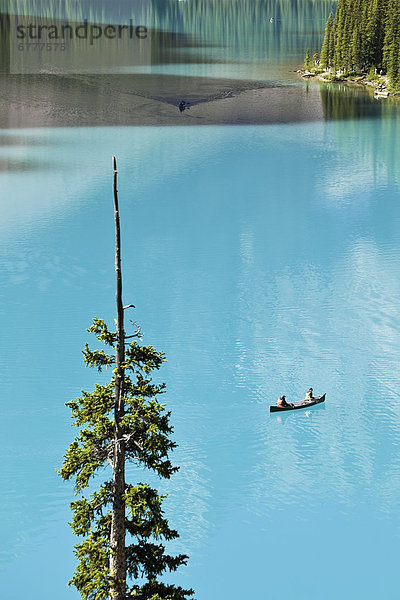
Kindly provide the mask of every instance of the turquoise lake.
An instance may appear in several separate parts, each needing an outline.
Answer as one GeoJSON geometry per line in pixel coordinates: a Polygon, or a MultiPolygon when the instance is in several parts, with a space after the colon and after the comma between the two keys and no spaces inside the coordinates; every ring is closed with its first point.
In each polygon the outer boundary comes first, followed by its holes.
{"type": "MultiPolygon", "coordinates": [[[[400,104],[375,100],[362,88],[307,84],[293,75],[310,40],[317,45],[331,2],[311,2],[310,15],[294,16],[287,34],[275,32],[268,46],[275,49],[267,83],[291,109],[291,117],[257,125],[163,126],[4,127],[0,132],[0,217],[2,456],[1,500],[0,597],[5,600],[77,600],[78,594],[66,585],[74,570],[73,544],[77,542],[68,525],[73,488],[55,473],[75,433],[65,403],[107,377],[84,367],[81,351],[86,341],[94,343],[86,329],[95,315],[114,323],[114,236],[111,156],[117,155],[123,244],[124,302],[137,305],[133,317],[144,330],[144,342],[166,352],[167,362],[158,375],[167,385],[166,399],[179,445],[172,457],[181,470],[168,482],[156,482],[169,496],[164,505],[172,526],[181,533],[173,549],[189,554],[189,561],[170,580],[195,590],[196,600],[398,600],[397,565],[400,537],[400,104]],[[269,414],[269,408],[283,392],[289,401],[301,399],[308,387],[328,395],[325,405],[281,415],[269,414]],[[313,110],[308,119],[295,99],[309,97],[313,110]]],[[[243,65],[253,65],[256,80],[260,79],[260,42],[252,52],[237,47],[229,57],[229,77],[243,78],[243,65]]],[[[160,73],[189,71],[189,63],[159,66],[160,73]]],[[[202,75],[213,77],[214,66],[201,55],[202,75]]],[[[130,469],[131,481],[150,481],[147,472],[130,469]]],[[[212,51],[222,61],[228,59],[221,48],[212,51]]],[[[292,16],[296,3],[287,1],[285,7],[292,16]]]]}

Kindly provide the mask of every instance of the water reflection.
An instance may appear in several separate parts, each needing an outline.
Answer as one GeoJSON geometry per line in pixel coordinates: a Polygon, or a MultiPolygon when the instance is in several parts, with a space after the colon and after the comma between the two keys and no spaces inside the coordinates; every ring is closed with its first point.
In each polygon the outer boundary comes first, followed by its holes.
{"type": "MultiPolygon", "coordinates": [[[[237,0],[232,1],[194,0],[179,3],[171,0],[165,3],[156,2],[148,7],[146,22],[151,32],[151,70],[131,65],[130,52],[114,49],[114,66],[102,75],[98,66],[82,65],[84,73],[52,75],[47,73],[2,76],[3,108],[0,123],[2,127],[159,124],[276,123],[327,120],[349,120],[394,117],[398,114],[398,103],[389,99],[379,102],[362,86],[305,82],[293,71],[302,63],[305,49],[319,50],[324,20],[335,3],[291,0],[237,0]],[[183,98],[192,104],[192,109],[181,115],[176,107],[183,98]]],[[[103,23],[129,19],[129,3],[79,4],[67,14],[62,11],[58,3],[47,3],[45,9],[40,2],[10,3],[9,13],[18,11],[22,14],[45,14],[46,18],[68,18],[77,22],[85,17],[103,23]]],[[[6,36],[10,18],[4,11],[0,17],[0,26],[6,36]]],[[[3,48],[3,72],[9,63],[8,50],[3,48]]]]}
{"type": "MultiPolygon", "coordinates": [[[[257,81],[207,77],[207,69],[201,68],[196,76],[167,74],[163,72],[131,76],[127,74],[112,75],[55,77],[47,75],[2,76],[2,111],[0,117],[0,126],[4,128],[63,126],[149,125],[239,124],[285,123],[346,120],[354,131],[356,120],[377,120],[384,136],[389,124],[396,127],[400,112],[398,102],[389,98],[379,102],[367,91],[357,86],[313,83],[290,85],[277,81],[257,81]],[[178,109],[178,104],[182,98],[191,103],[191,109],[181,114],[178,109]]],[[[375,138],[360,139],[369,154],[371,143],[377,143],[386,154],[384,159],[394,166],[397,162],[398,147],[393,142],[390,151],[384,139],[375,138]]],[[[340,135],[346,138],[346,129],[340,129],[340,135]]],[[[347,152],[345,142],[342,151],[347,152]]],[[[249,71],[244,64],[243,72],[249,71]]]]}
{"type": "MultiPolygon", "coordinates": [[[[336,3],[327,1],[319,2],[295,0],[236,0],[232,1],[206,0],[190,0],[186,2],[171,0],[154,1],[150,3],[108,2],[104,0],[100,2],[87,1],[72,5],[51,1],[44,4],[37,0],[11,1],[3,6],[1,21],[2,30],[6,36],[9,26],[8,14],[24,16],[30,15],[55,20],[61,19],[79,23],[86,19],[91,23],[124,23],[134,16],[135,22],[149,27],[152,32],[152,64],[181,62],[192,63],[194,58],[199,63],[218,61],[235,62],[243,60],[248,64],[255,61],[276,62],[277,58],[284,61],[290,56],[303,56],[306,47],[319,51],[324,24],[330,11],[336,3]]],[[[4,70],[6,63],[7,55],[2,55],[4,70]]]]}
{"type": "Polygon", "coordinates": [[[384,112],[387,114],[388,107],[399,106],[392,104],[390,98],[388,103],[378,101],[374,98],[373,91],[360,85],[336,83],[322,83],[320,86],[322,106],[325,120],[349,120],[367,118],[380,118],[384,112]]]}
{"type": "MultiPolygon", "coordinates": [[[[338,121],[335,127],[335,136],[340,149],[334,162],[339,165],[342,157],[345,163],[348,159],[353,147],[348,142],[355,135],[359,135],[359,146],[357,156],[351,170],[352,174],[351,179],[342,167],[344,163],[333,173],[329,174],[329,184],[325,188],[325,193],[328,197],[334,195],[338,204],[356,198],[362,199],[358,193],[357,187],[362,186],[367,190],[374,188],[377,199],[384,190],[388,175],[390,176],[389,181],[399,181],[398,165],[400,158],[400,147],[397,141],[400,134],[400,105],[397,99],[386,98],[384,102],[374,99],[371,92],[351,85],[344,86],[333,84],[322,84],[321,89],[321,97],[324,119],[338,121]],[[375,123],[368,127],[360,127],[358,123],[360,119],[372,119],[375,123]],[[347,121],[346,125],[340,125],[339,121],[347,121]],[[348,115],[346,115],[346,102],[348,107],[348,115]]],[[[392,224],[388,223],[389,229],[392,224]]]]}
{"type": "MultiPolygon", "coordinates": [[[[154,124],[256,123],[285,122],[319,119],[321,109],[315,105],[316,96],[312,92],[306,102],[302,88],[298,94],[289,90],[283,100],[262,92],[263,88],[287,85],[302,87],[302,82],[294,71],[302,62],[306,47],[316,50],[321,46],[323,26],[333,2],[320,2],[293,0],[237,0],[232,1],[192,0],[185,2],[169,1],[148,4],[142,21],[148,26],[151,39],[151,60],[140,66],[132,64],[132,54],[127,47],[113,48],[102,43],[101,52],[109,52],[111,64],[105,56],[98,65],[100,53],[96,53],[91,64],[83,49],[79,54],[83,64],[63,62],[59,69],[26,63],[24,75],[3,75],[2,82],[4,108],[0,125],[4,127],[154,124]],[[184,119],[180,119],[176,106],[182,98],[196,105],[200,103],[202,108],[185,112],[184,119]],[[237,103],[234,98],[246,90],[262,90],[259,94],[246,94],[237,103]],[[101,76],[101,66],[110,76],[101,76]],[[69,67],[76,75],[65,75],[69,67]],[[37,68],[42,71],[36,78],[37,68]],[[57,78],[52,72],[60,72],[57,78]]],[[[0,26],[3,32],[2,72],[9,72],[20,53],[10,57],[7,40],[10,25],[8,13],[24,15],[41,15],[47,19],[68,19],[75,24],[88,19],[92,23],[124,23],[131,16],[129,3],[91,2],[64,5],[54,2],[43,3],[33,0],[21,3],[9,2],[8,11],[0,14],[0,26]]]]}
{"type": "MultiPolygon", "coordinates": [[[[199,598],[210,599],[221,577],[230,583],[232,567],[250,572],[254,589],[263,589],[266,565],[288,546],[296,553],[311,555],[317,546],[323,555],[316,573],[319,591],[338,555],[359,566],[378,547],[380,552],[398,540],[400,463],[399,390],[400,321],[398,165],[387,162],[394,142],[384,133],[397,130],[390,118],[387,122],[370,119],[261,127],[153,128],[99,128],[19,132],[28,145],[5,145],[5,152],[46,163],[51,158],[57,166],[42,180],[30,173],[1,175],[4,193],[0,252],[4,352],[0,355],[5,403],[2,438],[8,496],[4,496],[5,541],[10,553],[1,557],[7,599],[15,573],[45,560],[51,567],[49,594],[33,579],[32,587],[46,597],[64,597],[65,582],[72,571],[72,539],[67,537],[68,503],[73,490],[59,487],[52,473],[72,435],[65,403],[99,378],[81,365],[80,350],[87,337],[84,331],[93,313],[112,318],[113,276],[111,210],[107,171],[111,156],[118,144],[125,233],[126,297],[134,297],[148,342],[165,350],[168,360],[164,372],[178,447],[175,458],[182,471],[165,486],[167,515],[182,534],[177,547],[191,556],[185,580],[199,590],[199,598]],[[282,392],[290,399],[299,399],[311,384],[317,393],[327,392],[326,405],[275,417],[267,409],[282,392]],[[376,177],[363,178],[362,163],[381,164],[376,177]],[[346,175],[355,169],[363,185],[345,187],[346,175]],[[24,443],[13,434],[15,418],[24,443]],[[54,552],[56,535],[61,549],[54,552]],[[351,548],[343,551],[343,537],[351,548]],[[369,532],[362,547],[358,540],[369,532]],[[217,557],[228,556],[227,565],[217,557]]],[[[278,564],[279,583],[270,583],[276,597],[319,598],[319,592],[309,591],[298,566],[294,588],[278,564]]],[[[229,590],[229,599],[246,597],[243,588],[229,590]]],[[[341,573],[330,600],[348,580],[341,573]]],[[[129,472],[134,481],[147,479],[145,472],[129,472]]],[[[369,581],[361,586],[365,598],[371,585],[369,581]]]]}
{"type": "MultiPolygon", "coordinates": [[[[22,173],[33,172],[38,171],[43,172],[43,164],[38,161],[32,159],[28,160],[8,159],[0,159],[0,172],[5,173],[16,173],[18,172],[22,173]]],[[[49,170],[54,167],[50,163],[46,165],[46,170],[49,170]]]]}
{"type": "MultiPolygon", "coordinates": [[[[323,411],[327,409],[325,404],[315,405],[315,411],[311,409],[312,408],[306,409],[300,409],[301,411],[300,419],[305,418],[310,419],[308,418],[313,418],[314,411],[318,412],[322,410],[323,411]]],[[[294,418],[294,413],[289,412],[275,413],[274,417],[277,423],[284,425],[286,424],[287,419],[294,418]]],[[[297,416],[297,411],[296,414],[297,416]]]]}

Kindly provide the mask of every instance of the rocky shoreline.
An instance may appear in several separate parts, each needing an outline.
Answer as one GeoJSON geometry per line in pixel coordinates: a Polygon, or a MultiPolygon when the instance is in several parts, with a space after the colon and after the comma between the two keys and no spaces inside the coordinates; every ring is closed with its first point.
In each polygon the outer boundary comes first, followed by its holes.
{"type": "Polygon", "coordinates": [[[362,85],[373,88],[375,97],[380,98],[385,98],[389,97],[400,99],[400,91],[394,91],[390,90],[388,77],[386,75],[376,76],[376,79],[372,80],[369,79],[367,74],[347,74],[349,75],[338,73],[334,74],[329,71],[311,70],[300,69],[296,71],[302,78],[307,79],[312,78],[322,82],[335,83],[346,83],[362,85]]]}

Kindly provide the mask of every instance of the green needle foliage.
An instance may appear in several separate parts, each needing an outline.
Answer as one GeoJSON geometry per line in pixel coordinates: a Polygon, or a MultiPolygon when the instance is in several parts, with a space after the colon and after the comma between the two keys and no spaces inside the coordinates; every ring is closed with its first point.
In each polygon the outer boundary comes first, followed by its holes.
{"type": "Polygon", "coordinates": [[[323,45],[321,51],[321,66],[325,69],[331,69],[345,73],[353,72],[364,73],[375,73],[375,69],[380,73],[387,74],[392,89],[400,90],[400,0],[339,0],[335,16],[330,15],[326,25],[323,45]]]}
{"type": "MultiPolygon", "coordinates": [[[[166,390],[164,384],[155,385],[149,375],[154,370],[158,370],[164,361],[164,355],[150,346],[140,346],[136,340],[131,342],[126,351],[126,359],[123,367],[125,374],[125,413],[122,420],[122,426],[126,460],[146,467],[167,479],[178,470],[169,460],[169,453],[176,445],[170,438],[172,428],[169,423],[170,414],[156,398],[166,390]]],[[[169,556],[160,540],[171,540],[178,537],[178,533],[170,527],[163,514],[162,505],[163,497],[146,483],[125,486],[126,531],[133,542],[126,547],[126,565],[128,576],[134,580],[145,578],[146,582],[126,589],[126,598],[182,600],[192,595],[192,591],[162,584],[156,580],[165,571],[174,571],[188,559],[185,555],[169,556]]],[[[64,480],[75,479],[77,495],[84,491],[95,473],[108,462],[112,468],[113,444],[113,422],[115,373],[110,383],[103,385],[97,384],[93,392],[83,392],[80,398],[66,403],[71,410],[75,426],[80,429],[79,435],[68,448],[60,473],[64,480]]],[[[111,523],[112,481],[106,481],[88,498],[82,497],[71,504],[73,515],[71,526],[75,534],[84,537],[84,541],[77,545],[75,553],[79,561],[76,572],[71,582],[85,600],[102,600],[109,597],[109,543],[111,523]]],[[[85,363],[100,370],[115,363],[115,356],[98,350],[91,350],[86,346],[83,352],[85,363]]],[[[96,318],[89,330],[99,339],[115,350],[115,332],[109,332],[103,320],[96,318]]]]}
{"type": "Polygon", "coordinates": [[[304,67],[306,70],[310,68],[311,66],[311,61],[310,52],[308,48],[307,47],[306,55],[304,63],[304,67]]]}
{"type": "MultiPolygon", "coordinates": [[[[72,411],[73,425],[79,429],[79,433],[66,452],[60,473],[64,480],[74,480],[77,498],[71,505],[73,515],[71,526],[75,534],[84,539],[74,547],[78,565],[70,584],[74,585],[84,600],[185,600],[193,595],[193,591],[162,583],[159,579],[165,572],[172,572],[187,562],[187,555],[174,556],[167,553],[164,543],[179,537],[177,531],[171,529],[162,509],[164,496],[146,483],[129,484],[125,480],[125,462],[149,469],[166,480],[179,469],[171,463],[169,455],[176,445],[171,439],[170,413],[158,399],[165,391],[165,385],[152,383],[151,374],[159,369],[164,361],[164,354],[151,346],[141,346],[136,339],[126,342],[128,338],[140,338],[140,328],[130,336],[126,336],[123,327],[124,309],[121,299],[122,283],[120,261],[116,259],[117,285],[117,332],[109,331],[103,319],[95,318],[89,330],[107,349],[91,350],[87,344],[83,352],[86,365],[101,370],[111,367],[113,372],[110,382],[103,385],[97,384],[92,392],[83,391],[81,397],[66,404],[72,411]],[[109,466],[111,478],[99,485],[97,490],[89,494],[87,489],[99,470],[109,466]]],[[[116,215],[118,230],[116,255],[119,260],[119,219],[117,206],[116,215]]],[[[115,166],[115,193],[116,197],[116,170],[115,166]]]]}

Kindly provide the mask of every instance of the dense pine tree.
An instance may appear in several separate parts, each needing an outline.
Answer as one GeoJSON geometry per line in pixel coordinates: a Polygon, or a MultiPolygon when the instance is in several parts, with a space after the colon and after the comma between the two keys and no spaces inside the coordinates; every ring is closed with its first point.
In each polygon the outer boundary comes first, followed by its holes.
{"type": "Polygon", "coordinates": [[[310,52],[308,48],[307,47],[306,55],[305,59],[304,66],[305,69],[309,69],[311,66],[311,61],[310,52]]]}
{"type": "Polygon", "coordinates": [[[400,0],[346,0],[339,0],[335,16],[330,15],[326,24],[324,41],[321,51],[321,66],[325,69],[330,69],[347,73],[351,71],[364,72],[381,70],[388,75],[391,86],[395,88],[400,88],[400,0]]]}
{"type": "Polygon", "coordinates": [[[329,67],[333,58],[333,16],[331,12],[326,25],[324,39],[321,51],[321,57],[320,62],[321,66],[325,69],[329,67]]]}
{"type": "Polygon", "coordinates": [[[394,87],[399,87],[400,81],[400,69],[399,65],[400,53],[400,0],[388,0],[388,5],[387,9],[385,33],[383,51],[383,66],[387,72],[391,82],[394,87]]]}

